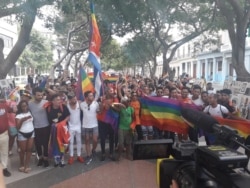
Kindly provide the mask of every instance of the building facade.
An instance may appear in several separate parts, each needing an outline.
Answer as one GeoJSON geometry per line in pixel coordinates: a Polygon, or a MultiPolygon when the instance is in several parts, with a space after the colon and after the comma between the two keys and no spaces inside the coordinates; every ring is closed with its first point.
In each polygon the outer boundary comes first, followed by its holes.
{"type": "MultiPolygon", "coordinates": [[[[196,40],[203,40],[198,38],[185,44],[179,48],[173,60],[170,64],[170,68],[175,68],[177,77],[185,73],[194,78],[204,78],[208,81],[219,84],[223,84],[225,80],[229,79],[236,79],[236,74],[232,66],[232,58],[231,54],[232,50],[230,41],[228,35],[227,31],[220,31],[219,34],[219,38],[220,46],[214,44],[207,46],[203,46],[203,50],[196,50],[197,46],[194,45],[196,40]]],[[[246,69],[250,72],[250,39],[248,36],[246,39],[245,64],[246,69]]]]}

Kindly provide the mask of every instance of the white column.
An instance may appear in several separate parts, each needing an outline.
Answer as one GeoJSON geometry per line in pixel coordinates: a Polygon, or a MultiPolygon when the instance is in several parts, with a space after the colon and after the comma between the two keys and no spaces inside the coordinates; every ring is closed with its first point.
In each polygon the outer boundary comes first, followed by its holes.
{"type": "Polygon", "coordinates": [[[201,78],[201,60],[198,60],[197,63],[197,69],[196,74],[197,72],[197,78],[201,78]]]}
{"type": "Polygon", "coordinates": [[[206,57],[205,62],[205,75],[204,76],[206,80],[208,80],[208,76],[211,74],[208,72],[208,59],[206,57]]]}
{"type": "Polygon", "coordinates": [[[193,63],[195,62],[191,61],[190,64],[190,75],[188,76],[192,77],[193,75],[193,63]]]}
{"type": "Polygon", "coordinates": [[[223,83],[229,74],[229,63],[225,57],[224,55],[222,58],[222,75],[223,83]]]}
{"type": "Polygon", "coordinates": [[[188,65],[186,61],[185,64],[185,73],[188,74],[187,69],[187,65],[188,65]]]}
{"type": "Polygon", "coordinates": [[[213,71],[212,69],[213,75],[213,81],[215,81],[216,77],[217,71],[216,67],[217,69],[217,65],[216,58],[213,58],[213,71]]]}

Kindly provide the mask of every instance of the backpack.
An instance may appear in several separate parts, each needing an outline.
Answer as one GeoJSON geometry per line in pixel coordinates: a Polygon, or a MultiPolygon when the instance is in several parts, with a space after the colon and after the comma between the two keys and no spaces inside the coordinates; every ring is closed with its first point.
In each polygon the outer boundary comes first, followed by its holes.
{"type": "MultiPolygon", "coordinates": [[[[220,110],[223,117],[224,118],[228,117],[227,116],[227,114],[224,114],[221,108],[221,105],[219,103],[220,107],[220,110]]],[[[212,105],[209,105],[208,112],[207,114],[211,115],[209,112],[210,106],[212,105]]]]}

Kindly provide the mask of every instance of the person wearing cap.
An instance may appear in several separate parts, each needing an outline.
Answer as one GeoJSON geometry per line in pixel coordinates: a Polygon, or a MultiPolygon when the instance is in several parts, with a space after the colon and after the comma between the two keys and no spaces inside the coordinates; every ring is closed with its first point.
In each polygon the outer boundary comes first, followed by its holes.
{"type": "Polygon", "coordinates": [[[8,103],[5,98],[4,91],[2,90],[0,90],[0,162],[3,168],[3,172],[2,170],[4,176],[7,177],[11,176],[11,174],[8,170],[7,168],[8,162],[8,144],[9,140],[8,129],[9,128],[8,123],[8,112],[10,112],[12,111],[11,107],[8,103]]]}
{"type": "Polygon", "coordinates": [[[68,80],[64,83],[66,84],[66,88],[68,92],[74,92],[74,87],[73,89],[72,84],[70,80],[68,80]]]}
{"type": "Polygon", "coordinates": [[[21,93],[21,100],[27,101],[27,102],[32,98],[30,92],[26,90],[23,90],[21,93]]]}
{"type": "Polygon", "coordinates": [[[82,142],[81,133],[81,112],[80,105],[74,93],[69,93],[68,96],[68,101],[67,106],[70,113],[70,116],[68,122],[68,127],[70,135],[69,151],[70,157],[68,161],[68,164],[73,164],[74,160],[74,139],[76,138],[77,159],[78,162],[83,163],[84,161],[83,157],[81,157],[82,142]]]}

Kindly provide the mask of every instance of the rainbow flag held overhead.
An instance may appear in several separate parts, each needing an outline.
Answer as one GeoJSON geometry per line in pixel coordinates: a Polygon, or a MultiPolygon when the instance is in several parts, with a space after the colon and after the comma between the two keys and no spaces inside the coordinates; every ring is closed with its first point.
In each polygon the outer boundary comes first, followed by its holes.
{"type": "Polygon", "coordinates": [[[93,85],[91,81],[87,75],[83,67],[81,66],[80,65],[79,72],[77,86],[77,92],[76,90],[78,100],[83,100],[84,98],[84,94],[86,91],[90,91],[94,92],[95,90],[93,85]]]}
{"type": "Polygon", "coordinates": [[[166,98],[158,97],[149,97],[145,96],[141,98],[141,125],[146,125],[148,126],[152,125],[157,127],[161,130],[163,130],[175,132],[182,134],[187,134],[189,129],[188,125],[184,122],[181,116],[181,105],[179,101],[166,98]]]}
{"type": "Polygon", "coordinates": [[[21,98],[19,93],[19,89],[21,88],[17,87],[15,88],[8,94],[8,98],[12,101],[14,101],[18,103],[20,102],[21,98]]]}
{"type": "Polygon", "coordinates": [[[100,59],[100,53],[101,41],[101,37],[99,31],[98,24],[97,26],[96,18],[94,12],[94,4],[91,2],[90,6],[91,12],[90,32],[90,36],[89,51],[88,61],[91,62],[94,67],[94,83],[95,89],[96,95],[95,93],[95,98],[99,98],[100,95],[101,97],[102,89],[102,77],[100,59]]]}

